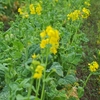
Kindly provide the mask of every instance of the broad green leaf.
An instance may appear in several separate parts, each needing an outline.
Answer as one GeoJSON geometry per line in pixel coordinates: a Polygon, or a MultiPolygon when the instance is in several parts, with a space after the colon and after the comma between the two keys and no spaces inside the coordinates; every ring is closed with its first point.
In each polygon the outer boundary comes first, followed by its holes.
{"type": "Polygon", "coordinates": [[[7,86],[5,86],[1,92],[0,90],[0,100],[8,100],[8,98],[10,94],[10,93],[7,86]]]}
{"type": "Polygon", "coordinates": [[[13,46],[21,52],[23,51],[24,47],[23,43],[19,41],[15,41],[14,43],[13,41],[13,46]]]}
{"type": "Polygon", "coordinates": [[[9,70],[7,67],[4,66],[6,65],[0,64],[0,70],[5,72],[9,70]]]}
{"type": "Polygon", "coordinates": [[[23,80],[20,84],[20,86],[24,86],[22,87],[26,86],[26,85],[30,80],[30,78],[27,78],[23,80]]]}
{"type": "Polygon", "coordinates": [[[59,76],[63,76],[63,67],[57,62],[53,62],[53,64],[50,69],[50,70],[54,70],[54,72],[56,72],[59,76]]]}
{"type": "Polygon", "coordinates": [[[64,85],[73,84],[75,81],[76,83],[76,78],[72,75],[68,75],[63,78],[60,78],[58,81],[59,86],[60,85],[64,85]]]}

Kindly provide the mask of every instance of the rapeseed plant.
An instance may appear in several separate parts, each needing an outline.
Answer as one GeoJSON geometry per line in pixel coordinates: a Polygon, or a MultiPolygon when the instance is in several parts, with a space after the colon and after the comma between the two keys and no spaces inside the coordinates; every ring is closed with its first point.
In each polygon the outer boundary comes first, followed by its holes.
{"type": "MultiPolygon", "coordinates": [[[[38,2],[37,6],[35,3],[34,5],[32,4],[29,5],[29,9],[27,9],[30,11],[27,11],[27,10],[22,8],[18,8],[18,11],[20,15],[22,15],[23,18],[28,18],[30,14],[33,14],[31,15],[36,14],[41,15],[42,8],[40,4],[38,2]],[[35,4],[36,6],[37,7],[34,6],[35,4]],[[31,12],[29,13],[27,12],[31,12]]],[[[24,6],[24,8],[25,8],[25,7],[24,6]]],[[[26,6],[26,8],[27,8],[27,7],[26,6]]]]}
{"type": "Polygon", "coordinates": [[[81,19],[79,18],[84,18],[85,19],[86,17],[87,19],[90,14],[90,10],[84,7],[81,12],[81,10],[75,10],[67,15],[67,19],[70,20],[75,21],[81,19]]]}
{"type": "Polygon", "coordinates": [[[50,52],[54,54],[58,53],[57,52],[57,51],[59,44],[59,31],[54,29],[50,26],[48,26],[45,31],[44,29],[40,34],[41,40],[42,38],[40,45],[40,46],[42,49],[46,47],[46,45],[50,45],[50,52]]]}

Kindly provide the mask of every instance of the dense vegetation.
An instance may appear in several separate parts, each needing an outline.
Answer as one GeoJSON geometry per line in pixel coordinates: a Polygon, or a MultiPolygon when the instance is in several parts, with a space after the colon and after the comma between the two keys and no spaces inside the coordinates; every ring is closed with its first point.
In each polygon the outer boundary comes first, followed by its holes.
{"type": "Polygon", "coordinates": [[[28,1],[22,0],[1,0],[0,3],[0,100],[99,100],[100,98],[99,93],[100,95],[100,67],[99,69],[100,61],[100,16],[100,11],[99,13],[100,5],[100,1],[96,2],[93,0],[51,0],[26,0],[28,1]]]}

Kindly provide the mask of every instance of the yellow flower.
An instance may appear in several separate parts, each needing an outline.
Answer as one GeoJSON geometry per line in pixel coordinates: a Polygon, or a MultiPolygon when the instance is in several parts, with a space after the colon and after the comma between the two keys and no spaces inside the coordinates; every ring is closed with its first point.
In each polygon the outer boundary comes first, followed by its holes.
{"type": "Polygon", "coordinates": [[[86,8],[84,8],[82,9],[83,15],[82,13],[82,18],[87,18],[90,14],[90,10],[86,8]]]}
{"type": "Polygon", "coordinates": [[[84,3],[85,5],[90,6],[90,3],[86,1],[84,3]]]}
{"type": "Polygon", "coordinates": [[[44,67],[40,65],[38,65],[33,76],[33,78],[40,79],[42,76],[42,72],[44,69],[44,67]]]}
{"type": "Polygon", "coordinates": [[[29,16],[27,12],[23,13],[23,17],[22,15],[23,18],[28,18],[29,16]]]}
{"type": "Polygon", "coordinates": [[[46,32],[44,31],[40,33],[41,38],[44,38],[46,36],[46,32]]]}
{"type": "Polygon", "coordinates": [[[53,37],[53,36],[55,33],[53,29],[50,30],[49,29],[47,33],[49,37],[53,37]]]}
{"type": "Polygon", "coordinates": [[[34,59],[37,57],[34,53],[32,56],[33,60],[34,59]]]}
{"type": "Polygon", "coordinates": [[[53,37],[51,37],[50,40],[50,44],[52,44],[53,45],[58,43],[57,38],[53,37]]]}
{"type": "Polygon", "coordinates": [[[54,54],[58,53],[57,52],[57,49],[56,48],[52,46],[50,49],[50,52],[54,54]]]}
{"type": "Polygon", "coordinates": [[[99,67],[98,63],[96,61],[92,61],[94,62],[88,64],[89,66],[89,68],[91,72],[95,72],[99,67]]]}
{"type": "Polygon", "coordinates": [[[33,4],[30,4],[29,9],[30,7],[30,13],[32,14],[36,14],[35,9],[33,4]]]}
{"type": "Polygon", "coordinates": [[[33,76],[33,78],[40,79],[42,77],[42,73],[35,73],[33,76]]]}
{"type": "Polygon", "coordinates": [[[36,8],[36,12],[39,16],[41,14],[42,8],[40,4],[38,4],[36,8]]]}
{"type": "Polygon", "coordinates": [[[30,16],[27,14],[26,13],[25,18],[28,18],[30,16]]]}
{"type": "Polygon", "coordinates": [[[57,39],[58,41],[59,39],[59,31],[57,30],[55,30],[55,36],[57,39]]]}
{"type": "Polygon", "coordinates": [[[23,14],[22,9],[20,8],[18,8],[18,12],[21,14],[23,14]]]}
{"type": "Polygon", "coordinates": [[[68,20],[72,19],[72,21],[78,20],[81,13],[80,10],[75,10],[75,11],[67,15],[68,19],[68,20]]]}
{"type": "Polygon", "coordinates": [[[51,26],[47,26],[49,27],[46,27],[46,31],[47,33],[51,30],[53,30],[51,26]]]}
{"type": "Polygon", "coordinates": [[[46,29],[47,29],[40,33],[40,35],[42,38],[40,45],[41,48],[45,48],[47,44],[51,45],[49,46],[50,48],[49,48],[51,53],[54,53],[55,54],[57,53],[57,49],[59,45],[59,31],[54,29],[51,26],[48,26],[46,29]],[[44,37],[45,39],[43,39],[44,37]],[[50,46],[51,46],[51,47],[50,46]]]}
{"type": "Polygon", "coordinates": [[[42,48],[45,48],[48,41],[46,40],[42,40],[40,44],[41,49],[42,48]]]}
{"type": "Polygon", "coordinates": [[[29,8],[31,9],[29,10],[33,9],[33,4],[30,4],[29,8]]]}
{"type": "Polygon", "coordinates": [[[35,71],[38,72],[40,72],[44,70],[44,67],[40,65],[38,65],[35,71]]]}
{"type": "Polygon", "coordinates": [[[31,14],[36,14],[35,9],[32,9],[30,13],[31,14]]]}

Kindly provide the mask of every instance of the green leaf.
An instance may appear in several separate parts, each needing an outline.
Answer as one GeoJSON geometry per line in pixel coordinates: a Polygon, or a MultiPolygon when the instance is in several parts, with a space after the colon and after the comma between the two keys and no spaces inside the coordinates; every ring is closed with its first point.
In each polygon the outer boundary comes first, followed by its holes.
{"type": "Polygon", "coordinates": [[[36,54],[40,52],[40,46],[38,44],[34,44],[36,45],[33,45],[30,47],[28,53],[29,51],[29,58],[33,53],[37,53],[36,54]]]}
{"type": "Polygon", "coordinates": [[[0,64],[0,70],[5,72],[9,70],[8,69],[7,66],[6,68],[4,64],[0,64]]]}
{"type": "Polygon", "coordinates": [[[1,92],[0,90],[0,100],[8,100],[8,98],[10,94],[10,93],[7,86],[5,86],[1,92]]]}
{"type": "Polygon", "coordinates": [[[76,83],[76,78],[72,75],[68,75],[63,78],[60,78],[58,81],[59,86],[60,85],[64,85],[73,84],[75,81],[76,83]]]}
{"type": "Polygon", "coordinates": [[[54,72],[56,72],[59,76],[63,76],[63,67],[57,62],[53,62],[53,64],[50,69],[50,70],[54,70],[54,72]]]}
{"type": "Polygon", "coordinates": [[[78,97],[81,98],[84,94],[84,88],[79,86],[78,87],[77,91],[78,93],[78,97]]]}
{"type": "Polygon", "coordinates": [[[13,41],[13,46],[21,52],[23,51],[24,47],[23,43],[19,41],[15,41],[14,43],[13,41]]]}
{"type": "Polygon", "coordinates": [[[25,87],[26,85],[30,80],[30,78],[26,78],[28,79],[24,79],[20,84],[21,88],[22,86],[25,87]]]}

